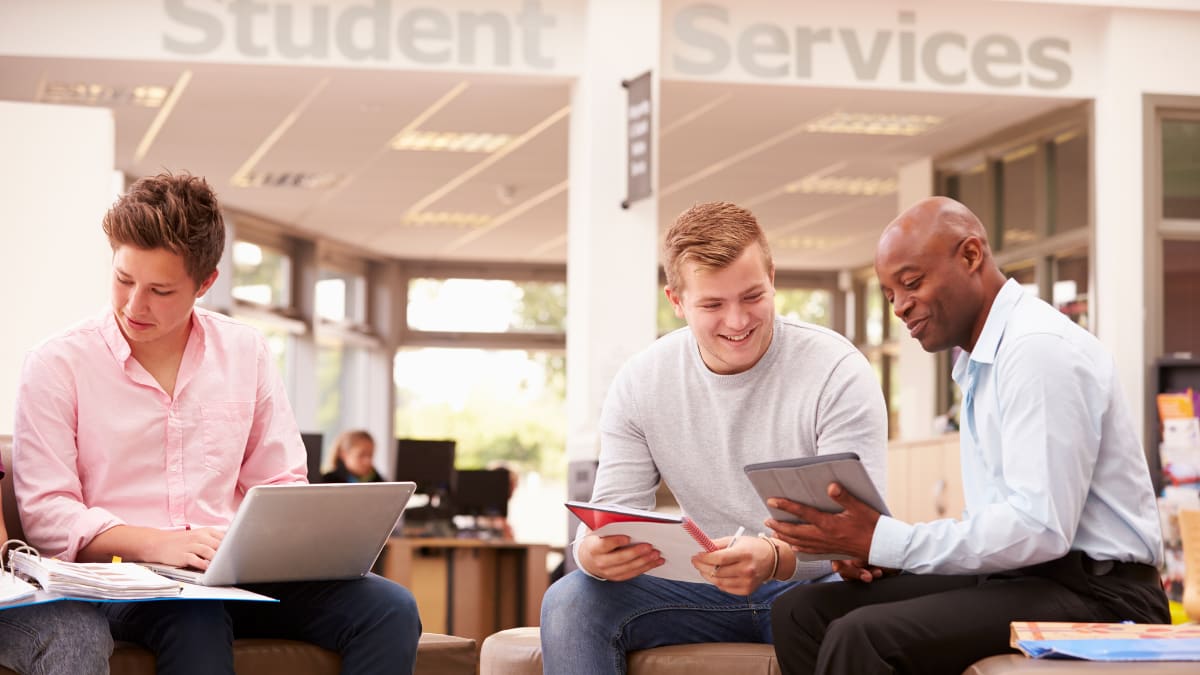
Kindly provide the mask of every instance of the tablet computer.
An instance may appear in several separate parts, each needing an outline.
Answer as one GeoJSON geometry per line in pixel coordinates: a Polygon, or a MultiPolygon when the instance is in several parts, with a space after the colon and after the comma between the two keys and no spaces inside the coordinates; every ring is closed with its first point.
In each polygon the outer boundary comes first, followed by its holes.
{"type": "MultiPolygon", "coordinates": [[[[837,482],[857,498],[883,514],[890,515],[883,498],[856,453],[846,452],[746,465],[744,471],[765,504],[768,498],[781,497],[831,513],[842,512],[842,507],[827,494],[829,483],[837,482]]],[[[797,523],[802,522],[797,516],[778,509],[767,507],[772,517],[780,522],[797,523]]]]}

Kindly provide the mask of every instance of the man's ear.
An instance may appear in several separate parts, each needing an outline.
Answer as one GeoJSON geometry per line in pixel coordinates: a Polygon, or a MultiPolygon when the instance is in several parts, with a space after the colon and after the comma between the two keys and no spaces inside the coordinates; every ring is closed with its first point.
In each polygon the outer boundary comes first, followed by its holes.
{"type": "Polygon", "coordinates": [[[210,275],[200,284],[195,297],[198,299],[206,294],[218,277],[218,270],[214,269],[210,275]]]}
{"type": "Polygon", "coordinates": [[[681,293],[677,292],[671,287],[667,286],[664,290],[666,297],[672,305],[675,314],[677,318],[686,320],[682,307],[682,302],[681,293]]]}
{"type": "Polygon", "coordinates": [[[984,259],[984,254],[983,245],[980,239],[974,236],[970,236],[965,239],[959,249],[958,254],[959,258],[963,263],[967,272],[972,273],[976,272],[982,264],[984,259]]]}

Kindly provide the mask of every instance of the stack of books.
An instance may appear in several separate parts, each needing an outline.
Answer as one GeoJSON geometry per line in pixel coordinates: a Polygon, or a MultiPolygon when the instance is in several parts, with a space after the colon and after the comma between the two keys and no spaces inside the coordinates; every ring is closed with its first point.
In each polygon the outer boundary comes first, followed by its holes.
{"type": "Polygon", "coordinates": [[[1200,661],[1200,625],[1135,624],[1131,623],[1020,622],[1012,622],[1010,643],[1012,647],[1033,658],[1060,658],[1102,661],[1200,661]]]}

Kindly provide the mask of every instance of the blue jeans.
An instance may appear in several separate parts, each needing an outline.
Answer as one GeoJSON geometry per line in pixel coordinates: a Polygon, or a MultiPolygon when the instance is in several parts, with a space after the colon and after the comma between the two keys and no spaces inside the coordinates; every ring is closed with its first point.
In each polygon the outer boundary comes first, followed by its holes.
{"type": "Polygon", "coordinates": [[[775,598],[797,584],[788,582],[766,583],[750,596],[730,595],[709,584],[672,581],[644,575],[622,582],[604,582],[575,571],[552,585],[544,596],[541,615],[541,638],[544,673],[558,675],[569,675],[626,673],[626,652],[673,644],[715,642],[772,643],[770,607],[775,598]]]}
{"type": "Polygon", "coordinates": [[[0,665],[25,675],[107,675],[113,643],[105,617],[90,604],[70,601],[59,601],[50,603],[26,606],[0,611],[0,665]]]}
{"type": "Polygon", "coordinates": [[[104,604],[114,638],[140,644],[155,653],[157,673],[233,673],[232,641],[236,638],[278,638],[305,641],[341,654],[343,673],[413,673],[421,629],[415,601],[408,589],[371,573],[366,578],[347,581],[297,582],[242,585],[248,590],[279,599],[279,603],[219,601],[165,601],[104,604]]]}

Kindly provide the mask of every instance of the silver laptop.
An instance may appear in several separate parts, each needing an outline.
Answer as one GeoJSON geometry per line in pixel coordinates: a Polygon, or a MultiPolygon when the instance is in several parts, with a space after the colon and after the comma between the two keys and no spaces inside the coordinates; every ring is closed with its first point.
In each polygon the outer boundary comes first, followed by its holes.
{"type": "Polygon", "coordinates": [[[186,569],[159,564],[144,563],[163,576],[208,586],[225,586],[248,583],[348,579],[361,577],[370,571],[415,489],[414,482],[385,482],[381,483],[268,485],[252,487],[247,493],[207,570],[186,569]]]}

